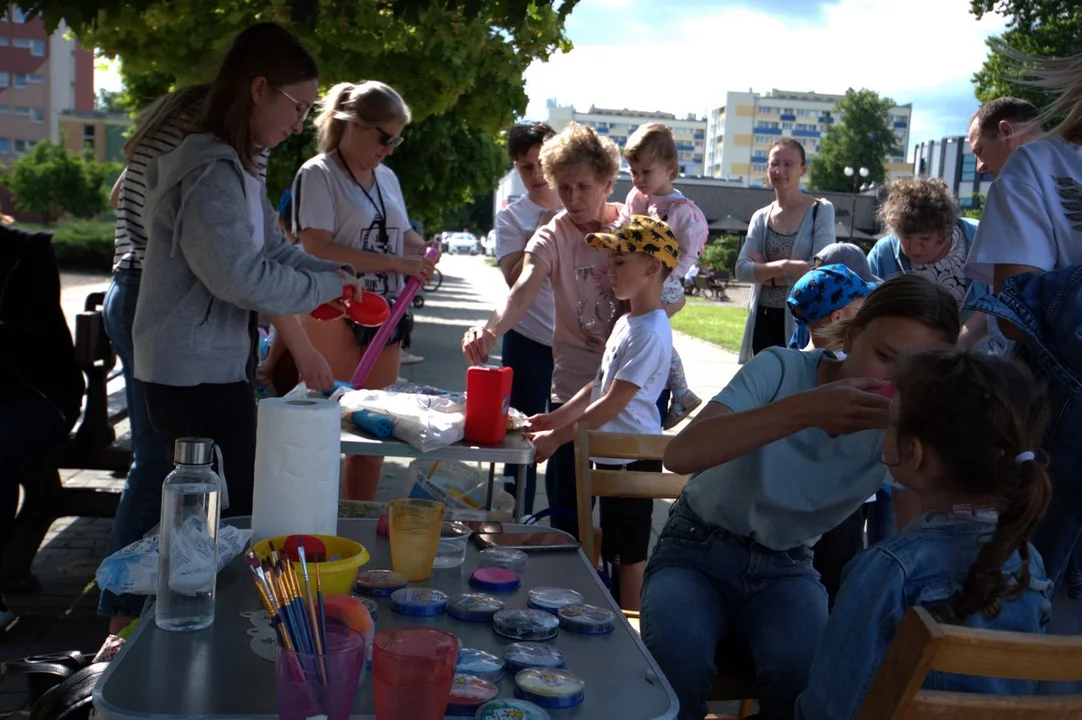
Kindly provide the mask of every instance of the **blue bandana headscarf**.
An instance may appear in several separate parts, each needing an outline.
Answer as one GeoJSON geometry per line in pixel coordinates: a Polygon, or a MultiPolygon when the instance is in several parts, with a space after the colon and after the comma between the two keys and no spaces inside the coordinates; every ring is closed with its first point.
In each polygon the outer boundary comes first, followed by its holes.
{"type": "Polygon", "coordinates": [[[867,297],[875,287],[874,283],[865,281],[845,265],[834,264],[819,267],[808,272],[795,283],[788,299],[787,304],[799,328],[804,329],[807,325],[828,317],[834,312],[845,307],[855,300],[867,297]]]}

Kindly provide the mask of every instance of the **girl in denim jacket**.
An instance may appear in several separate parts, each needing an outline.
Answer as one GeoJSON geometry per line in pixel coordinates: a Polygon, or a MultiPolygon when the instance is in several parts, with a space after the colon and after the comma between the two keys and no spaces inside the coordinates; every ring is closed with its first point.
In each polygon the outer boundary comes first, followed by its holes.
{"type": "MultiPolygon", "coordinates": [[[[1038,446],[1046,421],[1045,406],[1031,375],[1022,365],[1002,357],[950,349],[928,351],[913,356],[896,378],[888,428],[883,443],[883,459],[896,483],[910,489],[920,500],[922,512],[901,534],[870,548],[847,566],[841,590],[816,652],[807,688],[796,701],[796,716],[801,720],[839,720],[856,716],[905,612],[914,605],[928,608],[941,622],[1002,631],[1042,632],[1049,619],[1051,587],[1038,552],[1027,542],[1052,497],[1050,481],[1031,449],[1038,446]]],[[[923,687],[943,691],[997,694],[1033,694],[1035,682],[931,672],[923,687]]]]}

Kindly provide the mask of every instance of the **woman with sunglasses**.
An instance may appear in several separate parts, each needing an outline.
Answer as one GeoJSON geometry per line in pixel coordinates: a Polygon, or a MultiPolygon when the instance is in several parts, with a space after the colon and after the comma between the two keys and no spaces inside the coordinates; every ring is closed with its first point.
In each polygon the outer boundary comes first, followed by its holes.
{"type": "MultiPolygon", "coordinates": [[[[382,163],[403,141],[402,132],[411,119],[410,108],[393,88],[376,80],[359,83],[339,83],[329,90],[316,121],[319,154],[305,163],[298,172],[293,187],[294,227],[306,251],[318,257],[350,265],[364,281],[364,290],[377,293],[391,302],[404,290],[406,275],[429,281],[435,265],[422,257],[426,242],[411,226],[400,184],[394,172],[382,163]]],[[[314,346],[327,358],[335,379],[349,380],[377,329],[357,325],[347,319],[326,323],[307,316],[301,320],[314,346]]],[[[383,459],[347,456],[343,473],[342,498],[360,500],[375,500],[383,459]]],[[[382,388],[395,382],[399,372],[402,341],[412,326],[412,317],[407,313],[393,332],[368,377],[365,387],[382,388]]]]}
{"type": "Polygon", "coordinates": [[[148,238],[133,328],[134,374],[143,384],[149,421],[171,448],[177,437],[210,437],[220,449],[231,515],[251,515],[256,437],[256,406],[253,382],[256,365],[257,313],[297,316],[342,295],[343,287],[361,285],[348,265],[315,259],[283,238],[259,174],[259,156],[302,129],[304,116],[317,95],[318,70],[314,58],[290,32],[272,23],[260,23],[241,32],[230,47],[208,92],[198,118],[175,150],[152,158],[145,167],[145,196],[141,216],[148,238]]]}

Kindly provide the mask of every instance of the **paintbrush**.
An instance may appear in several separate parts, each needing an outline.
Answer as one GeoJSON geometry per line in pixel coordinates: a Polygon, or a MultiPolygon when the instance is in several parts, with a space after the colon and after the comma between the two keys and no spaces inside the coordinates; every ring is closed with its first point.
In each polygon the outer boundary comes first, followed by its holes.
{"type": "Polygon", "coordinates": [[[315,654],[315,647],[313,642],[307,614],[305,610],[298,578],[288,557],[283,553],[280,558],[283,576],[290,588],[291,605],[298,620],[298,625],[297,629],[300,634],[306,653],[315,654]]]}
{"type": "Polygon", "coordinates": [[[287,648],[292,649],[292,645],[280,616],[280,609],[272,596],[272,592],[257,555],[250,551],[245,557],[245,561],[249,566],[258,592],[270,618],[271,622],[283,644],[287,648]]]}
{"type": "Polygon", "coordinates": [[[317,592],[317,598],[320,622],[320,627],[319,631],[321,635],[324,647],[327,647],[326,621],[326,617],[321,583],[320,568],[319,563],[316,563],[315,569],[317,592]]]}
{"type": "Polygon", "coordinates": [[[302,601],[302,605],[306,605],[307,613],[306,619],[310,622],[311,637],[316,651],[319,670],[322,682],[326,684],[327,680],[324,656],[325,651],[323,640],[320,634],[315,601],[313,594],[304,547],[298,545],[297,552],[303,578],[304,590],[307,600],[306,604],[302,601]]]}

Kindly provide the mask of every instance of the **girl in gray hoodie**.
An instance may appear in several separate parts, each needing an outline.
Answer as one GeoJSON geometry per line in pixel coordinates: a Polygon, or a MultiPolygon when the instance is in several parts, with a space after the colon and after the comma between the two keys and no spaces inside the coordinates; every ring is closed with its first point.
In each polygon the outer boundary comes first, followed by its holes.
{"type": "Polygon", "coordinates": [[[317,96],[318,69],[315,60],[294,36],[276,24],[264,23],[248,28],[235,38],[209,91],[203,111],[194,129],[175,150],[154,158],[146,168],[147,191],[142,217],[147,233],[147,247],[133,331],[136,377],[145,384],[148,414],[153,427],[171,441],[184,436],[210,437],[221,449],[230,502],[229,515],[247,515],[251,512],[255,443],[256,408],[253,387],[257,312],[278,315],[305,313],[341,295],[346,284],[361,292],[351,268],[310,256],[284,239],[255,167],[258,156],[300,130],[317,96]]]}

